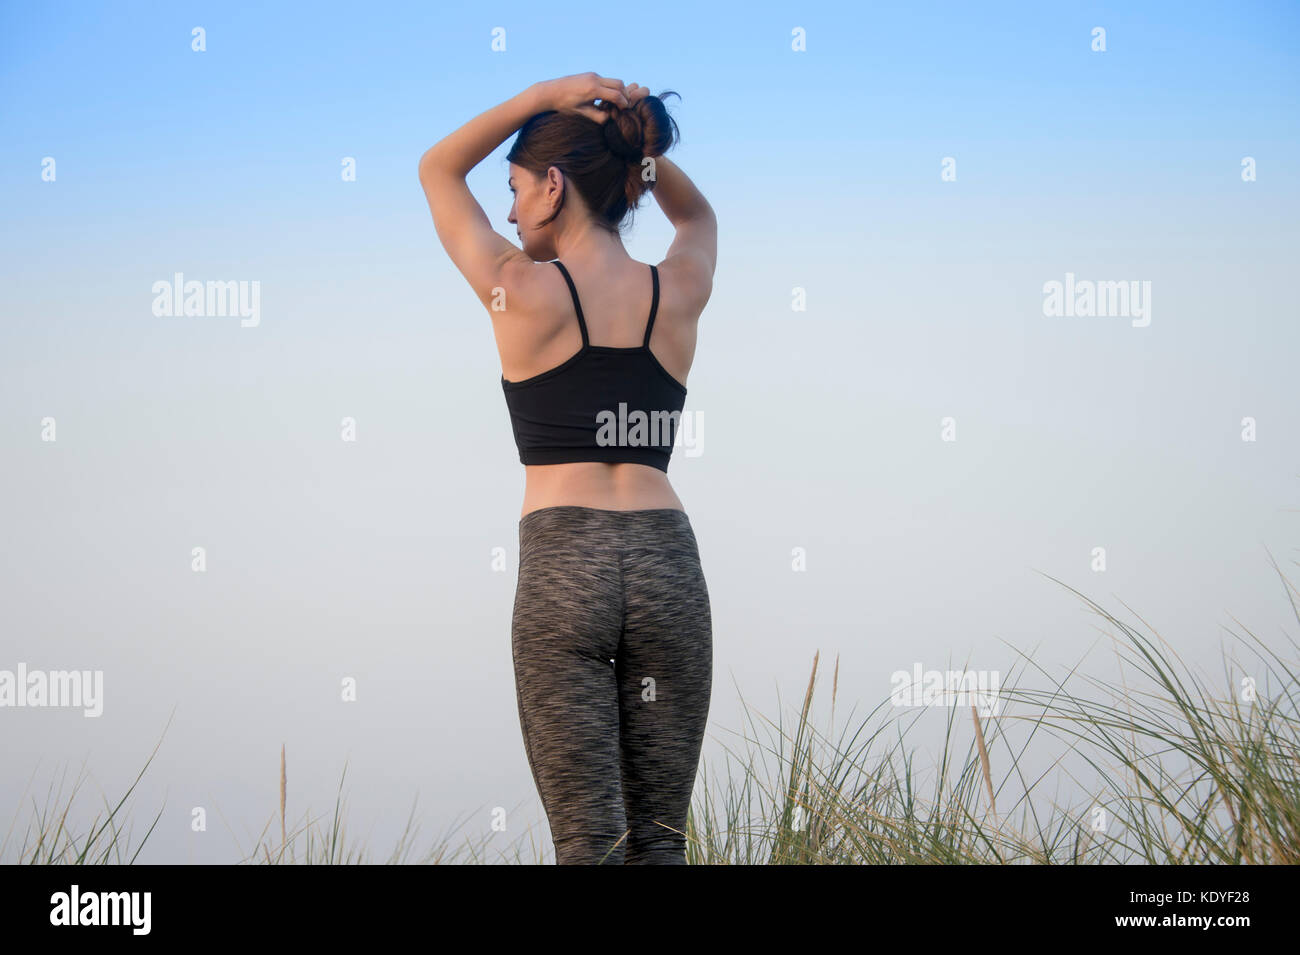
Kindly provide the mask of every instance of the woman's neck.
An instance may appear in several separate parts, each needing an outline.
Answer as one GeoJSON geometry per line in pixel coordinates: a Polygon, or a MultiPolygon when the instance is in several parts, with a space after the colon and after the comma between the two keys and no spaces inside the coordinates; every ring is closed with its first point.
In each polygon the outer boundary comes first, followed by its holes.
{"type": "Polygon", "coordinates": [[[588,221],[570,230],[563,230],[556,238],[555,246],[557,257],[565,261],[576,261],[598,266],[614,266],[628,262],[630,258],[618,234],[602,228],[588,221]]]}

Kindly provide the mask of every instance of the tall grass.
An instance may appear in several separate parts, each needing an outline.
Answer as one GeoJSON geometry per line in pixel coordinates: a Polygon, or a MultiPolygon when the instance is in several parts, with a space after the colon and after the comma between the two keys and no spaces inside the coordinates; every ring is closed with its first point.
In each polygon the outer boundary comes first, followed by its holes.
{"type": "MultiPolygon", "coordinates": [[[[1288,634],[1285,654],[1275,653],[1240,623],[1229,634],[1253,655],[1253,664],[1244,667],[1225,651],[1218,689],[1188,669],[1172,646],[1129,609],[1124,621],[1058,580],[1080,599],[1113,643],[1121,671],[1116,684],[1070,672],[1060,680],[1020,654],[1021,675],[1000,691],[997,714],[981,717],[974,708],[946,708],[942,751],[934,764],[918,770],[914,727],[930,710],[902,709],[883,702],[866,714],[837,720],[838,660],[831,674],[829,718],[822,728],[813,714],[823,682],[820,659],[815,656],[802,704],[794,714],[760,717],[745,703],[746,722],[719,768],[704,763],[686,833],[688,861],[695,864],[1035,864],[1164,863],[1294,864],[1300,861],[1300,685],[1295,670],[1300,648],[1288,634]],[[1071,779],[1089,797],[1066,806],[1040,795],[1046,784],[1071,779]],[[1045,750],[1051,762],[1035,777],[1026,764],[1045,750]],[[1088,768],[1090,779],[1076,780],[1070,760],[1088,768]],[[1037,674],[1039,686],[1020,686],[1028,672],[1037,674]]],[[[543,828],[537,824],[507,843],[503,834],[465,832],[470,815],[452,825],[416,856],[415,803],[395,849],[378,860],[347,834],[342,778],[331,818],[288,823],[287,757],[281,748],[279,839],[269,839],[274,814],[242,862],[271,864],[543,862],[550,856],[543,828]]],[[[13,824],[0,846],[0,861],[79,864],[134,861],[161,817],[161,810],[136,848],[121,827],[123,809],[143,774],[144,768],[120,801],[81,832],[70,828],[78,785],[66,799],[51,788],[44,807],[34,804],[22,842],[12,841],[13,824]]],[[[1300,623],[1296,585],[1273,563],[1292,611],[1300,623]]]]}
{"type": "MultiPolygon", "coordinates": [[[[692,862],[753,864],[1012,863],[1294,864],[1300,860],[1300,693],[1294,663],[1274,652],[1247,629],[1228,632],[1254,655],[1254,666],[1242,667],[1225,654],[1223,688],[1217,693],[1185,665],[1172,647],[1140,619],[1126,623],[1074,589],[1061,584],[1079,597],[1113,640],[1122,665],[1119,685],[1084,678],[1081,690],[1035,666],[1049,689],[1003,688],[1000,714],[983,721],[971,706],[968,723],[959,723],[960,709],[949,709],[941,761],[927,782],[917,773],[905,733],[921,715],[913,710],[888,715],[885,704],[839,731],[816,729],[809,714],[819,678],[816,659],[795,727],[752,718],[741,754],[729,754],[716,783],[707,782],[688,829],[692,862]],[[1047,813],[1033,797],[1048,775],[1027,779],[1023,770],[1028,745],[1041,733],[1052,737],[1058,775],[1067,755],[1076,754],[1095,774],[1089,798],[1077,807],[1052,805],[1047,813]],[[1016,797],[1003,816],[997,813],[995,797],[1009,789],[1016,797]],[[954,753],[967,740],[959,763],[954,753]]],[[[1293,613],[1300,623],[1296,587],[1274,563],[1293,613]]],[[[1300,647],[1287,635],[1289,660],[1300,658],[1300,647]]]]}

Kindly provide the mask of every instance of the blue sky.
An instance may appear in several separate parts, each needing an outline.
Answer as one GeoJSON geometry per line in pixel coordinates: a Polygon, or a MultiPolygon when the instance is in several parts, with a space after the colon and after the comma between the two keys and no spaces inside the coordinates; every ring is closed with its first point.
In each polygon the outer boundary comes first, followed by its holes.
{"type": "MultiPolygon", "coordinates": [[[[418,790],[431,827],[484,804],[537,808],[519,736],[507,648],[514,575],[488,569],[493,546],[513,552],[522,487],[488,317],[438,245],[415,172],[422,151],[457,125],[535,81],[588,69],[680,93],[678,161],[719,211],[719,273],[701,327],[687,404],[707,420],[704,455],[676,456],[669,474],[696,527],[715,609],[714,732],[741,726],[736,688],[763,711],[801,694],[813,653],[842,656],[841,688],[868,708],[887,696],[895,669],[1011,666],[1004,641],[1066,667],[1099,639],[1075,603],[1039,573],[1144,611],[1187,657],[1215,671],[1222,628],[1235,615],[1263,635],[1279,635],[1290,614],[1266,558],[1294,552],[1300,494],[1296,230],[1300,209],[1300,65],[1295,4],[661,4],[593,17],[536,5],[6,4],[0,11],[0,280],[7,305],[0,329],[0,524],[7,528],[0,569],[0,665],[103,667],[108,699],[99,722],[49,712],[0,713],[0,755],[23,770],[0,782],[0,813],[16,803],[31,766],[90,761],[108,792],[129,786],[174,706],[179,716],[143,795],[172,800],[154,861],[230,861],[228,843],[189,837],[186,807],[210,802],[255,833],[273,802],[281,742],[298,761],[301,799],[322,810],[350,753],[354,805],[382,845],[418,790]],[[261,282],[262,324],[154,317],[150,285],[179,271],[191,278],[261,282]],[[1152,324],[1045,317],[1042,286],[1065,276],[1153,283],[1152,324]],[[352,710],[333,699],[340,673],[358,677],[363,695],[352,710]],[[189,549],[202,544],[212,557],[204,578],[189,572],[189,549]],[[338,422],[355,417],[361,440],[341,447],[338,422]],[[58,420],[58,443],[38,440],[43,418],[58,420]],[[794,546],[808,549],[808,572],[790,572],[794,546]],[[958,441],[939,441],[942,418],[956,418],[958,441]],[[807,29],[807,52],[790,50],[791,28],[807,29]],[[1244,416],[1258,420],[1258,441],[1239,439],[1244,416]],[[1089,568],[1095,546],[1110,555],[1104,575],[1089,568]],[[957,181],[940,181],[942,158],[956,158],[957,181]],[[506,28],[506,52],[490,50],[492,28],[506,28]],[[342,158],[356,158],[357,181],[341,181],[342,158]],[[1242,157],[1256,159],[1258,180],[1242,182],[1242,157]],[[192,27],[206,29],[206,52],[191,51],[192,27]],[[792,289],[806,290],[808,311],[791,311],[792,289]],[[1090,50],[1095,26],[1106,28],[1106,52],[1090,50]],[[57,180],[41,181],[43,157],[56,159],[57,180]]],[[[502,147],[470,175],[470,186],[501,229],[509,206],[502,147]]],[[[658,262],[671,234],[651,203],[626,239],[633,256],[658,262]]],[[[1104,647],[1084,670],[1112,664],[1104,647]]]]}

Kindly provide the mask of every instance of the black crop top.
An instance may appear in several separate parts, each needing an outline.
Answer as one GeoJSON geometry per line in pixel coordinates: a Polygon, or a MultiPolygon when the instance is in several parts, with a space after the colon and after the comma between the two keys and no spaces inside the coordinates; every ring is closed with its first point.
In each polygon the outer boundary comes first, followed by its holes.
{"type": "Polygon", "coordinates": [[[581,462],[629,462],[649,465],[666,472],[688,390],[668,373],[650,350],[649,344],[659,299],[659,281],[656,267],[651,264],[652,302],[642,346],[621,348],[591,345],[576,288],[565,266],[555,261],[571,292],[582,339],[581,350],[556,367],[515,383],[501,378],[521,463],[529,465],[581,462]]]}

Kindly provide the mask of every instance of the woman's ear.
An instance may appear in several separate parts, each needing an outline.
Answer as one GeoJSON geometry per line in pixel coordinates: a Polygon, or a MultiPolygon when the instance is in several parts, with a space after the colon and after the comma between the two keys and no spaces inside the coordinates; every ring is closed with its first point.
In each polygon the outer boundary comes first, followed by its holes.
{"type": "Polygon", "coordinates": [[[550,166],[547,171],[546,193],[548,205],[552,211],[558,211],[563,202],[566,185],[564,174],[555,166],[550,166]]]}

